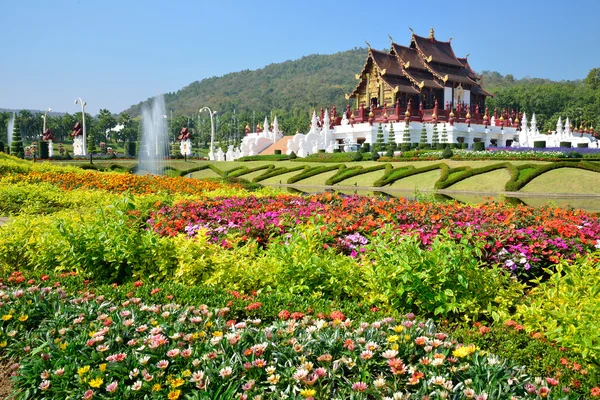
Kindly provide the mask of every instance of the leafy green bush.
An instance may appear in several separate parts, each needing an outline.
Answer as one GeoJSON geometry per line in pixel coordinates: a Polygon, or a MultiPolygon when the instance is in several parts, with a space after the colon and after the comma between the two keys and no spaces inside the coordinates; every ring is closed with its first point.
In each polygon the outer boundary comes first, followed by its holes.
{"type": "Polygon", "coordinates": [[[444,159],[448,159],[452,157],[453,155],[452,149],[451,151],[449,144],[448,146],[447,144],[442,154],[442,156],[444,159]]]}
{"type": "Polygon", "coordinates": [[[377,161],[380,157],[379,153],[375,151],[374,151],[372,152],[371,153],[371,161],[377,161]]]}
{"type": "Polygon", "coordinates": [[[245,156],[237,159],[236,161],[276,161],[287,160],[291,157],[285,154],[272,154],[270,155],[263,155],[245,156]]]}
{"type": "Polygon", "coordinates": [[[523,294],[523,286],[496,268],[481,268],[477,260],[481,254],[484,244],[473,245],[466,235],[459,240],[452,239],[445,233],[435,238],[428,249],[424,249],[419,245],[420,241],[416,236],[400,239],[384,229],[374,236],[366,251],[370,258],[365,261],[372,265],[372,269],[365,269],[365,273],[373,274],[368,276],[368,292],[369,300],[376,304],[382,303],[394,309],[405,309],[424,315],[438,315],[460,317],[468,319],[491,318],[499,319],[500,315],[519,301],[523,294]]]}
{"type": "Polygon", "coordinates": [[[534,281],[535,285],[530,291],[527,302],[517,306],[515,318],[523,323],[528,331],[544,332],[545,337],[563,346],[580,352],[584,358],[600,365],[600,315],[599,311],[600,297],[600,250],[571,265],[563,262],[555,266],[555,271],[547,270],[549,277],[544,283],[539,279],[534,281]]]}
{"type": "Polygon", "coordinates": [[[311,154],[304,158],[297,160],[299,162],[312,162],[335,163],[340,163],[353,161],[354,153],[347,152],[345,153],[319,153],[311,154]]]}
{"type": "Polygon", "coordinates": [[[352,161],[362,161],[363,159],[362,153],[357,151],[358,152],[351,153],[353,154],[352,161]]]}
{"type": "Polygon", "coordinates": [[[477,142],[473,143],[473,150],[476,151],[484,151],[485,149],[485,143],[483,142],[477,142]]]}

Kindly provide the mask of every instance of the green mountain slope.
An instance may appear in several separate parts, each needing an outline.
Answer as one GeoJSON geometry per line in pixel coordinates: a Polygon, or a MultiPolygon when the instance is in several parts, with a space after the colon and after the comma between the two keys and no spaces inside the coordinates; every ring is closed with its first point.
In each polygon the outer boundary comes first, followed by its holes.
{"type": "MultiPolygon", "coordinates": [[[[330,55],[309,55],[300,59],[276,64],[271,64],[261,69],[252,71],[246,70],[225,75],[196,81],[176,92],[165,94],[167,109],[173,109],[177,115],[189,115],[197,112],[203,106],[208,105],[222,112],[232,111],[235,107],[238,111],[254,111],[263,114],[275,109],[287,110],[300,109],[306,112],[311,108],[335,104],[339,107],[347,103],[344,96],[356,86],[355,74],[359,72],[363,65],[368,51],[363,48],[356,48],[330,55]]],[[[124,111],[137,117],[144,101],[124,111]]]]}

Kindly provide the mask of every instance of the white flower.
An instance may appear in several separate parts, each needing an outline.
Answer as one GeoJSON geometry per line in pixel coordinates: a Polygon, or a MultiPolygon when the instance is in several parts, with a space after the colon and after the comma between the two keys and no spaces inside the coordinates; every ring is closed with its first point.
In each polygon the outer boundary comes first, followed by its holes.
{"type": "Polygon", "coordinates": [[[222,368],[219,372],[219,375],[224,378],[231,376],[232,372],[232,368],[230,367],[224,367],[226,368],[222,368]]]}

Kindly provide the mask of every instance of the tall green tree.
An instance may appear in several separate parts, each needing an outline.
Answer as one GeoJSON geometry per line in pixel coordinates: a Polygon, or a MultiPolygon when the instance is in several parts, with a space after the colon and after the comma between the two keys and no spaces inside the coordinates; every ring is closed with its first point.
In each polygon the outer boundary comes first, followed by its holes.
{"type": "Polygon", "coordinates": [[[385,149],[385,142],[383,130],[383,125],[380,123],[378,127],[376,142],[374,146],[373,145],[373,150],[377,152],[384,151],[385,149]]]}
{"type": "Polygon", "coordinates": [[[100,132],[102,136],[104,141],[108,143],[109,140],[112,139],[110,130],[116,126],[116,119],[108,109],[101,109],[98,116],[97,124],[97,128],[100,132]]]}
{"type": "Polygon", "coordinates": [[[13,130],[11,148],[11,154],[20,158],[24,158],[24,148],[20,130],[19,122],[15,121],[13,130]]]}

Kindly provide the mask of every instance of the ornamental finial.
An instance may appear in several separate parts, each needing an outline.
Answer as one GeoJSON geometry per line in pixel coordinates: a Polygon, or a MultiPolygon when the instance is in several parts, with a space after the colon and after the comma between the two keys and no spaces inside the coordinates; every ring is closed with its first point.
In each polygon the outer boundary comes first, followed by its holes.
{"type": "Polygon", "coordinates": [[[393,39],[391,35],[389,33],[388,36],[390,40],[390,41],[393,45],[393,39]]]}
{"type": "Polygon", "coordinates": [[[435,39],[434,33],[434,29],[435,28],[431,27],[429,35],[429,39],[435,39]]]}
{"type": "Polygon", "coordinates": [[[414,31],[409,25],[409,29],[414,36],[414,31]]]}
{"type": "Polygon", "coordinates": [[[366,46],[367,44],[369,51],[371,48],[371,46],[369,42],[365,40],[366,46]]]}

